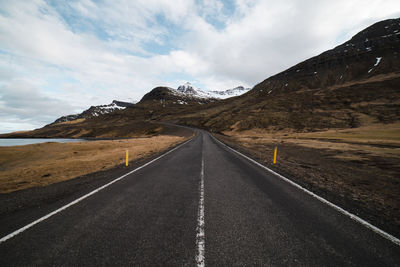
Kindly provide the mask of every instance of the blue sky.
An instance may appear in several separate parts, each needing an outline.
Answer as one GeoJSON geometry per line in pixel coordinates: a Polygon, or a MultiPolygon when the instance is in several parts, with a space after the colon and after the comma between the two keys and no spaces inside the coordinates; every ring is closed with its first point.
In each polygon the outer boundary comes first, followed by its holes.
{"type": "Polygon", "coordinates": [[[249,87],[299,62],[340,44],[362,29],[379,20],[400,17],[400,2],[391,0],[339,0],[335,1],[287,0],[276,1],[264,0],[232,0],[228,1],[194,0],[107,0],[97,1],[87,0],[57,1],[34,0],[28,1],[12,0],[0,0],[0,133],[41,127],[61,116],[80,112],[90,106],[109,103],[114,99],[132,101],[138,101],[147,92],[159,85],[177,87],[187,81],[203,89],[221,90],[241,85],[249,87]]]}

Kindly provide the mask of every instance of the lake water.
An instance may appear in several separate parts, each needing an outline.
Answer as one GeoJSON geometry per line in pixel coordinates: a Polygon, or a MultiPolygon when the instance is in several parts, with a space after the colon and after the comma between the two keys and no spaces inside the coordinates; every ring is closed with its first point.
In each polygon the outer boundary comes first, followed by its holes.
{"type": "Polygon", "coordinates": [[[88,140],[82,139],[69,139],[49,138],[0,138],[0,146],[18,146],[32,144],[50,142],[66,143],[71,142],[83,142],[88,140]]]}

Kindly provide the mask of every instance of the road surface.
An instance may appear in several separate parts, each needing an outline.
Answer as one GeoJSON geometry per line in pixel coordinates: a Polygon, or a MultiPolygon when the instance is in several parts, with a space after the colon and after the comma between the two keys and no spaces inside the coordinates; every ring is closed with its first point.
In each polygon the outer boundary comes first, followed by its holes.
{"type": "MultiPolygon", "coordinates": [[[[102,265],[159,266],[283,266],[289,265],[304,266],[397,266],[400,262],[400,246],[374,232],[322,202],[260,167],[216,141],[207,132],[199,131],[196,137],[171,152],[74,204],[41,221],[12,237],[0,243],[0,266],[42,265],[49,266],[98,266],[102,265]]],[[[21,222],[13,223],[3,219],[1,228],[17,230],[24,226],[21,222]]],[[[32,212],[27,213],[24,221],[34,221],[42,217],[32,212]]]]}

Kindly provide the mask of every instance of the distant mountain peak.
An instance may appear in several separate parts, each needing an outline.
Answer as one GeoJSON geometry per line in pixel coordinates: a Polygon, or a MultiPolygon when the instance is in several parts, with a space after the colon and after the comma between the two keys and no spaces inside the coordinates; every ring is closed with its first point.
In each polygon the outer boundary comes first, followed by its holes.
{"type": "Polygon", "coordinates": [[[185,94],[198,95],[202,95],[203,91],[200,89],[194,87],[190,82],[186,82],[185,84],[181,85],[177,88],[177,92],[178,91],[185,94]]]}
{"type": "Polygon", "coordinates": [[[249,91],[251,88],[245,88],[241,86],[225,90],[217,91],[207,91],[194,87],[191,82],[187,82],[179,86],[175,89],[170,87],[164,87],[160,86],[153,89],[148,93],[143,96],[139,103],[142,103],[150,101],[159,101],[168,100],[173,101],[176,103],[197,103],[202,104],[216,101],[220,99],[225,99],[231,97],[238,96],[249,91]]]}
{"type": "Polygon", "coordinates": [[[243,94],[249,91],[252,88],[246,88],[242,86],[238,86],[234,88],[229,89],[221,90],[206,91],[195,87],[189,82],[186,82],[185,84],[178,86],[177,91],[184,94],[202,98],[224,99],[231,97],[238,96],[243,94]]]}

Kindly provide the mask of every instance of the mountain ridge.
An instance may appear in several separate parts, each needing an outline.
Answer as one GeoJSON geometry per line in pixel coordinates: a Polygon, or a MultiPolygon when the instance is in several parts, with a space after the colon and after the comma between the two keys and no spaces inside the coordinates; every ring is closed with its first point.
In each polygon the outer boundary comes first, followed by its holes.
{"type": "Polygon", "coordinates": [[[135,104],[133,103],[115,100],[113,100],[112,103],[104,105],[92,106],[86,110],[80,113],[76,114],[69,115],[63,116],[55,120],[52,124],[60,123],[64,122],[73,121],[79,119],[87,119],[93,117],[101,116],[101,115],[113,112],[116,110],[119,110],[124,109],[133,105],[135,104]]]}
{"type": "Polygon", "coordinates": [[[186,84],[181,85],[176,89],[169,87],[163,86],[159,86],[154,88],[148,93],[143,96],[139,103],[143,103],[151,100],[160,101],[169,100],[174,101],[179,104],[186,104],[190,102],[194,103],[203,104],[217,101],[223,99],[241,95],[249,91],[251,89],[242,87],[244,86],[239,86],[234,88],[218,91],[205,91],[201,89],[195,87],[189,82],[184,83],[186,84]]]}

